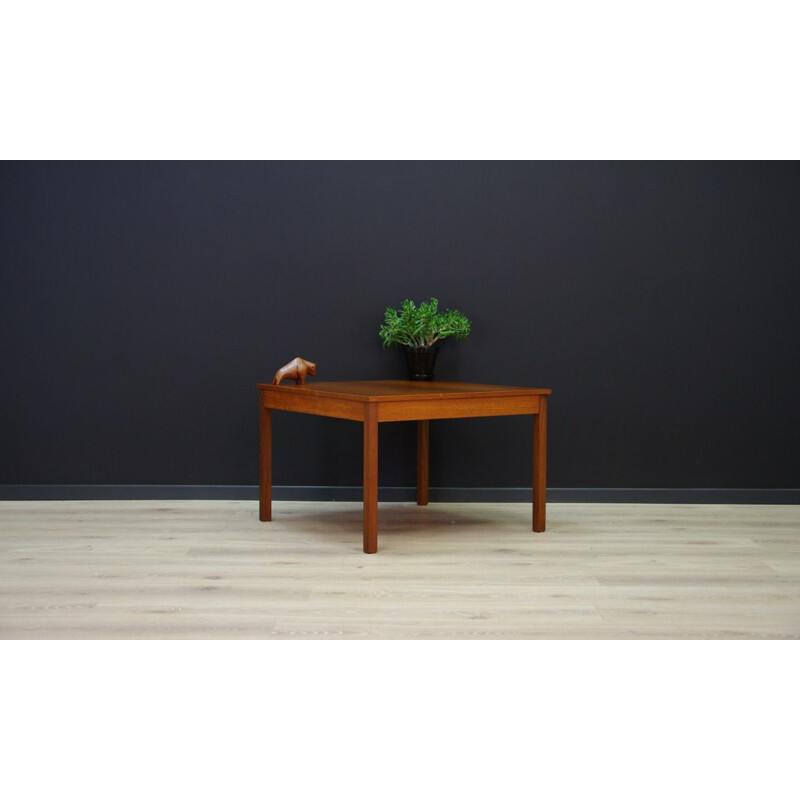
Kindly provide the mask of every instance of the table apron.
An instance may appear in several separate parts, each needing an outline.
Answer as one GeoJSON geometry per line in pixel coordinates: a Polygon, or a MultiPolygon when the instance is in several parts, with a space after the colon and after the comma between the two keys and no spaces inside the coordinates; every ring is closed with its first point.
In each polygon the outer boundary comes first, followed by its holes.
{"type": "MultiPolygon", "coordinates": [[[[528,396],[456,398],[450,399],[433,398],[425,399],[373,401],[378,407],[378,422],[405,421],[538,414],[540,409],[540,396],[528,396]]],[[[262,391],[262,403],[266,408],[359,421],[364,421],[368,401],[328,397],[322,398],[299,393],[262,391]]]]}
{"type": "Polygon", "coordinates": [[[385,401],[378,404],[378,422],[422,420],[538,414],[540,407],[540,398],[536,396],[521,397],[498,397],[458,399],[444,401],[440,399],[426,399],[410,401],[385,401]]]}
{"type": "Polygon", "coordinates": [[[262,392],[262,404],[266,407],[272,409],[359,421],[363,421],[365,417],[365,402],[355,401],[339,398],[317,398],[299,394],[295,395],[290,393],[262,392]]]}

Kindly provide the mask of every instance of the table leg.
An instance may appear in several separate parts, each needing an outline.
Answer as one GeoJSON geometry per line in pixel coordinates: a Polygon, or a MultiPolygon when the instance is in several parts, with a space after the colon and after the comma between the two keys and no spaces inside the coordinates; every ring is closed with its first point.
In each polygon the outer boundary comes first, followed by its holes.
{"type": "Polygon", "coordinates": [[[421,506],[427,505],[429,501],[429,420],[419,420],[417,423],[417,504],[421,506]]]}
{"type": "Polygon", "coordinates": [[[377,553],[378,482],[378,430],[377,403],[366,403],[363,436],[363,548],[365,553],[377,553]]]}
{"type": "Polygon", "coordinates": [[[546,459],[547,437],[547,397],[541,395],[539,413],[534,416],[533,449],[533,512],[532,529],[536,532],[545,532],[546,518],[546,459]]]}
{"type": "Polygon", "coordinates": [[[259,521],[271,521],[272,487],[272,432],[271,409],[264,406],[264,402],[262,397],[260,411],[260,436],[259,459],[260,464],[259,493],[259,521]]]}

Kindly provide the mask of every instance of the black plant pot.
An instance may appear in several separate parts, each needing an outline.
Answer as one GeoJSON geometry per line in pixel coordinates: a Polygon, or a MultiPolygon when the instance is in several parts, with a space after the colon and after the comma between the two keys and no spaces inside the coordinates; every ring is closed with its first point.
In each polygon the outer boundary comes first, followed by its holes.
{"type": "Polygon", "coordinates": [[[429,381],[434,380],[434,368],[436,359],[438,352],[438,346],[432,347],[406,347],[405,353],[408,371],[408,380],[429,381]]]}

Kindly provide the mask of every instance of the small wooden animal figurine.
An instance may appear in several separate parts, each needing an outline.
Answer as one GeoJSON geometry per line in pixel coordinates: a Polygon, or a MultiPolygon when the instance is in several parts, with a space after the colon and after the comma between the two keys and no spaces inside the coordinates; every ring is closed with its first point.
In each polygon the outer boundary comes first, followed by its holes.
{"type": "Polygon", "coordinates": [[[290,362],[280,368],[276,374],[272,382],[273,385],[279,385],[284,378],[288,380],[294,380],[296,384],[304,385],[307,375],[316,375],[316,364],[310,362],[300,357],[297,357],[290,362]]]}

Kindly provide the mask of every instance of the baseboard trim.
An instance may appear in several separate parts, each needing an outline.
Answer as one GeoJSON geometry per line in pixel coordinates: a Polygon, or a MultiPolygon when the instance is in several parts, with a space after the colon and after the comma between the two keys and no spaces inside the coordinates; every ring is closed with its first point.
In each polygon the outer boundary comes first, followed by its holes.
{"type": "MultiPolygon", "coordinates": [[[[656,488],[572,488],[554,487],[547,490],[547,502],[560,502],[704,504],[800,504],[800,489],[656,488]]],[[[0,500],[130,500],[205,499],[258,500],[258,486],[250,485],[49,485],[0,485],[0,500]]],[[[431,487],[429,500],[436,502],[531,502],[531,488],[469,488],[431,487]]],[[[273,493],[274,500],[323,501],[346,501],[357,502],[362,499],[362,488],[358,486],[274,486],[273,493]]],[[[416,497],[415,487],[382,487],[379,492],[380,502],[413,502],[416,497]]]]}

